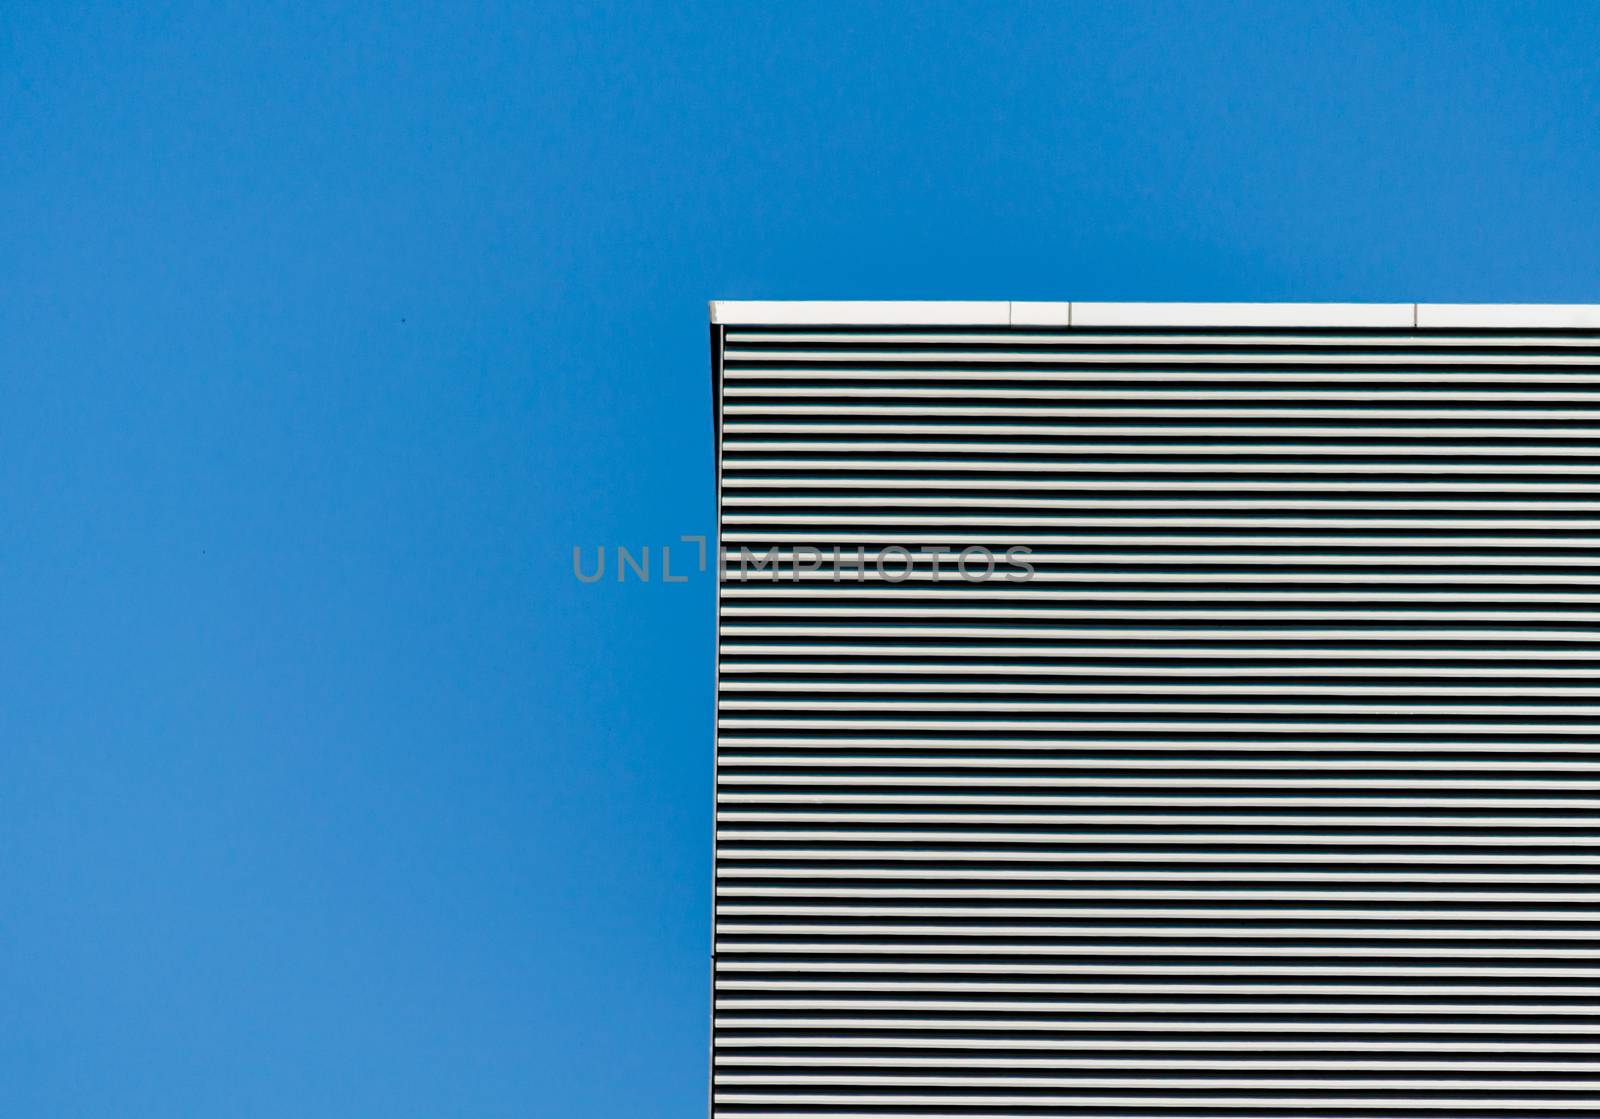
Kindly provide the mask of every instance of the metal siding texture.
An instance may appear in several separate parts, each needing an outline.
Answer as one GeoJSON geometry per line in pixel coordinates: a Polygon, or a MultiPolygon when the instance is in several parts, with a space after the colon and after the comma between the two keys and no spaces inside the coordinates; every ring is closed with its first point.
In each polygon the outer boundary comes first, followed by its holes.
{"type": "Polygon", "coordinates": [[[719,600],[713,1115],[778,1117],[1551,1116],[1600,1111],[1600,533],[1600,330],[1083,328],[724,325],[721,329],[719,528],[723,556],[815,545],[873,556],[886,546],[1031,547],[1031,580],[967,582],[923,559],[907,581],[817,572],[722,584],[719,600]]]}

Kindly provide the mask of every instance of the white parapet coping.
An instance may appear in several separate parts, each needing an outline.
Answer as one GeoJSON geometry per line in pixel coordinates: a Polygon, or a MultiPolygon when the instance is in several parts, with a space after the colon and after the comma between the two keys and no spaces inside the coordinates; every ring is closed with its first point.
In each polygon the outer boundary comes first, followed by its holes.
{"type": "Polygon", "coordinates": [[[935,326],[1092,328],[1553,329],[1600,329],[1600,304],[1279,303],[1138,303],[995,301],[711,301],[710,322],[723,325],[804,326],[935,326]]]}
{"type": "Polygon", "coordinates": [[[1492,327],[1536,329],[1600,329],[1600,304],[1417,304],[1417,326],[1422,329],[1456,329],[1492,327]]]}
{"type": "Polygon", "coordinates": [[[1148,327],[1210,327],[1283,328],[1308,327],[1341,328],[1411,328],[1414,324],[1415,304],[1408,303],[1075,303],[1071,305],[1072,325],[1083,327],[1141,328],[1148,327]]]}
{"type": "Polygon", "coordinates": [[[1072,325],[1073,304],[1062,302],[1011,302],[1010,307],[1010,324],[1014,326],[1067,327],[1072,325]]]}
{"type": "Polygon", "coordinates": [[[942,326],[947,325],[1010,326],[1010,303],[1005,301],[969,302],[961,301],[712,301],[711,322],[729,325],[752,324],[775,325],[855,325],[942,326]]]}

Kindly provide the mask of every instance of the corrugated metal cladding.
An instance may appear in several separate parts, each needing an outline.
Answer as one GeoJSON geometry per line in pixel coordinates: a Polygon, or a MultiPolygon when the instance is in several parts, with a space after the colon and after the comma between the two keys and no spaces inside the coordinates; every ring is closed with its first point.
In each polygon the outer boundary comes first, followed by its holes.
{"type": "Polygon", "coordinates": [[[1600,1111],[1600,724],[1596,721],[1600,588],[1600,331],[900,328],[719,325],[712,335],[720,372],[720,526],[723,549],[866,548],[867,577],[834,582],[831,555],[817,571],[723,583],[720,598],[713,1113],[717,1117],[1563,1116],[1600,1111]],[[879,578],[873,557],[888,546],[1032,548],[1032,579],[968,582],[923,558],[912,579],[879,578]]]}

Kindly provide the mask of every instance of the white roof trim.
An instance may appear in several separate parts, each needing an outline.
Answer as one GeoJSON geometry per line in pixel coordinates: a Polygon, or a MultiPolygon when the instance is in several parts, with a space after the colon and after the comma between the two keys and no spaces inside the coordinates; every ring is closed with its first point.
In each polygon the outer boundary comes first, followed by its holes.
{"type": "Polygon", "coordinates": [[[1411,328],[1414,324],[1415,305],[1410,303],[1378,304],[1332,303],[1073,303],[1072,325],[1084,327],[1248,327],[1411,328]]]}
{"type": "Polygon", "coordinates": [[[1065,327],[1072,325],[1072,314],[1073,304],[1065,302],[1011,302],[1010,307],[1010,324],[1016,326],[1065,327]]]}
{"type": "Polygon", "coordinates": [[[1417,325],[1421,328],[1473,328],[1494,327],[1540,329],[1561,329],[1600,328],[1600,304],[1419,304],[1417,310],[1417,325]]]}
{"type": "Polygon", "coordinates": [[[949,325],[1006,326],[1010,324],[1010,303],[1005,301],[969,302],[909,301],[712,301],[711,322],[729,325],[949,325]]]}
{"type": "Polygon", "coordinates": [[[1001,326],[1119,328],[1241,328],[1600,329],[1600,304],[1275,303],[1100,303],[977,301],[711,301],[710,322],[723,325],[868,326],[1001,326]]]}

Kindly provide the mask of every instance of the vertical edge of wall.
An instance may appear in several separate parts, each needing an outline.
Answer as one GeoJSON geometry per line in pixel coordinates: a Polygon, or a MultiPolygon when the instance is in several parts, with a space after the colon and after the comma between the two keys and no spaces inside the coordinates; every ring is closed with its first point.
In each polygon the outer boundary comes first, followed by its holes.
{"type": "Polygon", "coordinates": [[[708,1038],[706,1090],[707,1118],[713,1119],[715,1111],[716,999],[716,908],[717,816],[716,803],[720,758],[721,589],[722,577],[722,422],[724,326],[717,322],[717,304],[711,303],[710,310],[709,342],[714,494],[715,500],[713,538],[709,554],[714,583],[712,713],[712,827],[708,977],[708,1038]]]}

